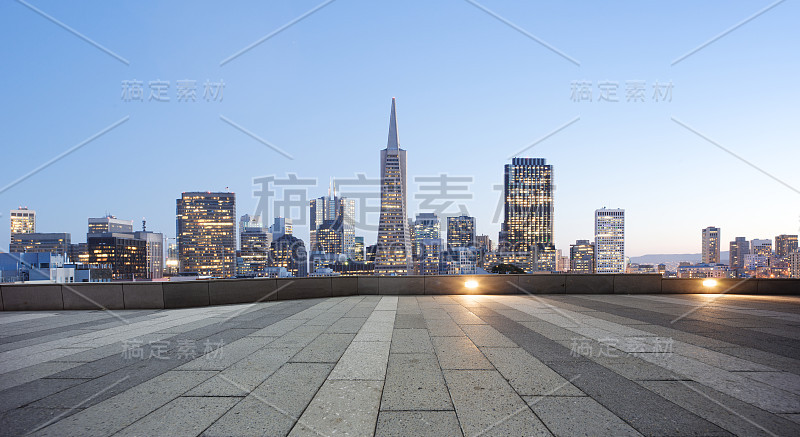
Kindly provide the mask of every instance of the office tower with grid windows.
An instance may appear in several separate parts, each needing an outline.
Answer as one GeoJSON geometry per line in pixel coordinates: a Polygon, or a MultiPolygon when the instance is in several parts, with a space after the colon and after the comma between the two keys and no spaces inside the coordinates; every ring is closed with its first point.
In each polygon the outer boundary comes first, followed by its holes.
{"type": "Polygon", "coordinates": [[[624,213],[624,209],[609,209],[603,208],[595,211],[595,272],[600,274],[621,273],[625,273],[625,245],[624,228],[625,224],[624,213]]]}
{"type": "Polygon", "coordinates": [[[702,230],[701,262],[705,264],[716,264],[720,263],[720,255],[721,237],[720,228],[716,227],[708,227],[702,230]]]}
{"type": "Polygon", "coordinates": [[[464,247],[475,247],[475,218],[470,216],[462,215],[460,216],[452,217],[448,217],[447,224],[447,243],[449,248],[464,247]]]}
{"type": "Polygon", "coordinates": [[[744,268],[744,263],[745,255],[750,254],[750,245],[746,238],[747,237],[735,237],[734,241],[731,241],[729,245],[729,262],[731,270],[739,270],[744,268]]]}
{"type": "Polygon", "coordinates": [[[20,206],[18,209],[10,211],[10,234],[36,233],[36,212],[25,207],[20,206]]]}
{"type": "Polygon", "coordinates": [[[235,193],[225,192],[185,192],[176,202],[176,230],[179,254],[180,272],[193,273],[204,276],[223,277],[235,277],[236,237],[236,200],[235,193]]]}
{"type": "Polygon", "coordinates": [[[398,137],[395,99],[393,97],[391,111],[387,147],[380,152],[381,195],[381,204],[375,265],[375,275],[406,275],[413,271],[410,233],[408,228],[406,166],[406,151],[400,148],[398,137]]]}
{"type": "Polygon", "coordinates": [[[594,260],[594,244],[587,240],[577,240],[575,244],[570,245],[570,273],[585,274],[591,274],[595,272],[594,260]]]}
{"type": "Polygon", "coordinates": [[[355,255],[355,200],[342,197],[337,195],[335,182],[333,182],[328,195],[310,201],[310,248],[311,252],[320,251],[337,256],[342,255],[351,260],[355,255]]]}
{"type": "Polygon", "coordinates": [[[788,258],[790,254],[798,249],[798,235],[789,235],[783,234],[775,237],[775,256],[778,258],[784,259],[788,258]]]}
{"type": "Polygon", "coordinates": [[[509,252],[528,252],[536,250],[538,244],[553,245],[553,170],[552,165],[547,165],[545,158],[512,158],[512,164],[505,164],[504,187],[504,220],[500,234],[500,247],[509,252]]]}

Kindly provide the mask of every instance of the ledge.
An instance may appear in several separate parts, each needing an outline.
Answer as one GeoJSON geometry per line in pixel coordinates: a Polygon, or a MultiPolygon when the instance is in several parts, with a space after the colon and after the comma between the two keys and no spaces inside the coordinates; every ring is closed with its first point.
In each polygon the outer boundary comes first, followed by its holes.
{"type": "Polygon", "coordinates": [[[143,309],[185,308],[202,306],[355,295],[429,295],[462,294],[692,294],[800,295],[800,279],[717,279],[717,286],[705,287],[702,279],[666,279],[656,275],[585,275],[557,274],[551,275],[521,274],[517,275],[457,275],[388,277],[368,276],[349,276],[267,279],[235,279],[168,282],[132,282],[53,284],[0,284],[0,311],[54,310],[143,309]],[[473,281],[472,288],[468,288],[467,281],[473,281]]]}

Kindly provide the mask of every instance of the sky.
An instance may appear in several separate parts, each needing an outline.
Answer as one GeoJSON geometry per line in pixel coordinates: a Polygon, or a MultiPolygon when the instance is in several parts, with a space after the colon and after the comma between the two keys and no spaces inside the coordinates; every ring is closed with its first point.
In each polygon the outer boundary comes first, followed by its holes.
{"type": "MultiPolygon", "coordinates": [[[[444,213],[459,213],[459,205],[477,220],[477,232],[496,240],[503,214],[498,208],[504,166],[512,156],[542,157],[554,166],[556,247],[566,251],[576,239],[593,239],[593,210],[603,207],[626,209],[626,255],[699,252],[702,227],[720,226],[724,250],[734,237],[765,238],[800,232],[800,116],[798,1],[519,2],[498,0],[384,1],[195,1],[191,2],[26,0],[0,2],[2,104],[0,108],[0,219],[8,227],[10,210],[22,205],[37,211],[38,232],[71,232],[73,242],[84,242],[88,218],[110,214],[139,223],[146,217],[148,230],[175,236],[175,200],[185,191],[231,191],[237,194],[237,215],[257,211],[256,177],[312,179],[295,201],[326,195],[330,179],[379,178],[379,152],[386,144],[391,98],[396,96],[400,145],[408,152],[408,214],[420,213],[420,194],[435,192],[421,178],[446,175],[466,198],[439,197],[454,202],[444,213]],[[179,97],[179,82],[194,80],[197,95],[179,97]],[[133,100],[124,83],[142,82],[143,100],[133,100]],[[162,100],[156,91],[168,81],[162,100]]],[[[373,245],[378,216],[371,212],[357,234],[373,245]]],[[[378,187],[342,187],[342,191],[378,192],[378,187]]],[[[308,227],[298,224],[295,233],[308,242],[308,227]]],[[[8,248],[9,234],[2,232],[0,247],[8,248]]],[[[366,206],[374,210],[378,201],[371,197],[366,206]]],[[[283,187],[272,187],[280,200],[283,187]]],[[[291,214],[301,223],[299,208],[291,214]]]]}

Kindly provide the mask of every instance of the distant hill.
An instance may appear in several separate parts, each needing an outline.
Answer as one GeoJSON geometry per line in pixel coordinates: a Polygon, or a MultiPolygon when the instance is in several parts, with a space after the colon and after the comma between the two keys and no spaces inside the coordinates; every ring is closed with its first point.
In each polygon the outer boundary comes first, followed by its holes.
{"type": "MultiPolygon", "coordinates": [[[[632,263],[643,264],[676,264],[683,261],[694,263],[699,263],[701,260],[701,253],[694,253],[692,254],[651,254],[635,257],[631,257],[630,259],[632,263]]],[[[729,251],[724,251],[720,253],[721,263],[727,264],[729,259],[729,251]]]]}

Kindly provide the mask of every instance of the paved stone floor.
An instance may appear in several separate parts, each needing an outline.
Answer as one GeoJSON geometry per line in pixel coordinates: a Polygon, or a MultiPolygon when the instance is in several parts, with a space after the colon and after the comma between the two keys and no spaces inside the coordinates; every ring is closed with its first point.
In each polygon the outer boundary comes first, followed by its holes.
{"type": "Polygon", "coordinates": [[[7,435],[89,436],[96,435],[381,435],[438,436],[519,435],[670,435],[800,435],[800,298],[780,297],[675,295],[635,296],[362,296],[172,310],[27,312],[0,313],[0,433],[7,435]]]}

